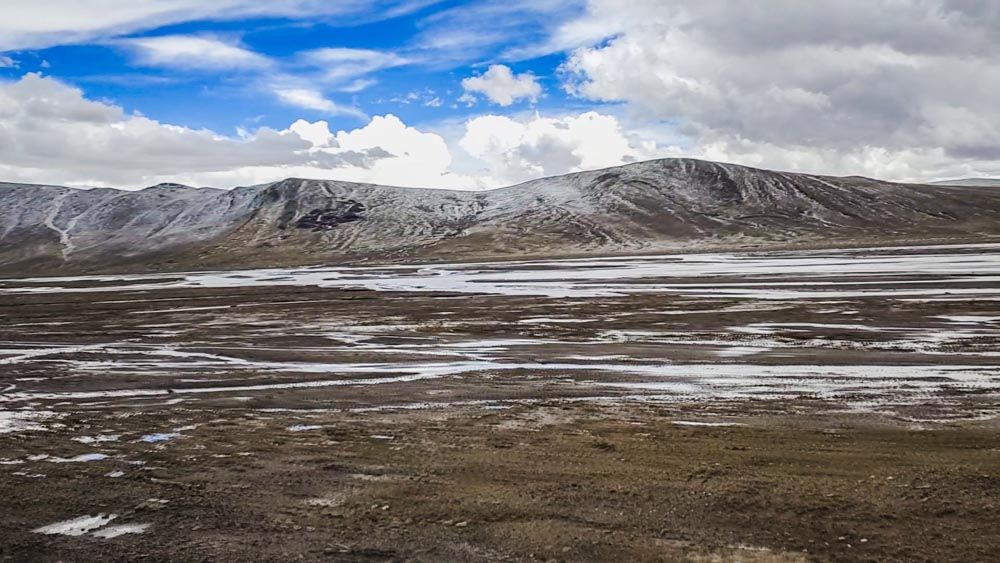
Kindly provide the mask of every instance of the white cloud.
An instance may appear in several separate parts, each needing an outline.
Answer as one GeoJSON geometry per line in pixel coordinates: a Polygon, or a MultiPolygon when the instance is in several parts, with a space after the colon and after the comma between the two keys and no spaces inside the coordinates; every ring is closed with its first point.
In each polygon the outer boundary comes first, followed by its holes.
{"type": "Polygon", "coordinates": [[[376,116],[365,126],[354,130],[332,133],[326,121],[309,122],[302,120],[293,123],[285,133],[292,133],[312,144],[304,153],[310,161],[302,164],[245,166],[219,172],[174,176],[171,180],[191,184],[220,186],[251,185],[293,177],[327,179],[408,187],[425,187],[463,189],[476,189],[483,185],[482,179],[456,174],[451,171],[452,158],[450,150],[442,137],[406,126],[398,117],[391,115],[376,116]],[[334,165],[326,166],[319,164],[329,159],[334,165]]]}
{"type": "Polygon", "coordinates": [[[784,171],[798,171],[843,176],[861,175],[873,178],[919,182],[970,177],[1000,177],[1000,163],[952,158],[942,148],[920,148],[893,150],[874,146],[862,146],[848,151],[807,146],[787,146],[730,138],[705,142],[694,147],[669,147],[663,150],[661,157],[688,157],[784,171]]]}
{"type": "Polygon", "coordinates": [[[558,25],[580,12],[585,0],[471,0],[427,16],[419,22],[420,32],[414,39],[414,49],[422,53],[436,65],[444,66],[491,60],[513,60],[509,55],[499,53],[512,45],[534,45],[552,33],[558,25]]]}
{"type": "Polygon", "coordinates": [[[29,74],[15,82],[0,82],[0,179],[25,182],[126,187],[140,187],[166,181],[221,187],[256,184],[291,177],[331,179],[417,187],[480,189],[540,176],[615,165],[657,156],[661,151],[651,140],[625,130],[615,117],[592,112],[555,118],[484,116],[462,124],[460,147],[451,147],[442,135],[408,126],[394,115],[376,116],[361,128],[331,132],[327,122],[299,120],[283,130],[263,128],[230,136],[163,123],[140,115],[129,115],[116,105],[87,99],[81,91],[55,79],[29,74]]]}
{"type": "MultiPolygon", "coordinates": [[[[324,94],[322,87],[333,87],[344,79],[390,66],[405,64],[406,60],[392,54],[369,50],[345,49],[322,49],[299,54],[300,62],[320,67],[319,71],[311,68],[298,76],[281,69],[281,63],[233,42],[216,37],[197,35],[170,35],[122,40],[114,42],[135,51],[140,64],[190,70],[237,70],[251,73],[246,83],[274,95],[281,103],[294,107],[321,112],[329,116],[346,115],[367,121],[368,116],[358,108],[337,103],[324,94]]],[[[336,89],[356,93],[371,84],[370,80],[357,79],[336,89]]]]}
{"type": "Polygon", "coordinates": [[[474,118],[467,123],[465,134],[458,143],[461,148],[488,165],[488,180],[493,186],[510,184],[535,178],[620,165],[661,156],[663,152],[654,141],[625,131],[616,117],[588,111],[580,115],[553,118],[536,116],[520,120],[504,116],[490,115],[474,118]]]}
{"type": "Polygon", "coordinates": [[[291,106],[321,112],[329,116],[344,115],[364,119],[369,117],[358,108],[337,103],[324,94],[324,89],[356,94],[376,82],[372,79],[358,77],[367,73],[393,66],[408,64],[407,60],[394,54],[371,50],[332,48],[309,51],[298,54],[294,64],[272,59],[235,43],[215,37],[196,35],[171,35],[120,40],[115,42],[136,52],[139,62],[152,66],[172,67],[187,70],[237,70],[250,72],[253,77],[246,83],[273,94],[281,103],[291,106]]]}
{"type": "Polygon", "coordinates": [[[694,146],[664,146],[653,139],[669,137],[669,133],[628,127],[620,117],[593,112],[556,116],[479,116],[440,134],[409,126],[393,115],[376,116],[359,129],[331,131],[327,122],[298,120],[285,129],[260,128],[231,135],[167,124],[140,115],[128,114],[116,105],[87,99],[80,90],[53,79],[30,73],[16,82],[0,82],[0,179],[36,183],[141,187],[167,181],[222,187],[257,184],[292,177],[342,180],[405,186],[470,189],[502,186],[538,177],[625,164],[638,160],[670,156],[689,156],[789,169],[827,169],[844,174],[865,173],[878,177],[901,178],[920,176],[930,162],[939,178],[1000,173],[1000,166],[983,169],[977,161],[957,161],[940,149],[908,149],[893,151],[878,147],[863,147],[848,154],[834,149],[806,150],[752,141],[718,140],[694,146]]]}
{"type": "Polygon", "coordinates": [[[493,102],[502,106],[509,106],[519,100],[525,99],[535,102],[542,93],[542,88],[534,74],[527,72],[515,75],[510,68],[504,65],[491,65],[486,72],[481,75],[467,78],[462,81],[462,86],[467,94],[475,93],[484,95],[493,102]]]}
{"type": "Polygon", "coordinates": [[[199,20],[234,20],[271,16],[297,18],[322,16],[339,18],[342,23],[357,20],[367,21],[394,17],[427,6],[428,0],[355,0],[328,2],[312,0],[166,0],[29,0],[3,0],[3,16],[0,20],[0,51],[39,48],[113,38],[166,25],[199,20]]]}
{"type": "Polygon", "coordinates": [[[303,85],[298,89],[313,88],[304,84],[318,84],[346,93],[358,93],[377,83],[377,80],[367,75],[386,69],[411,64],[412,60],[388,51],[344,48],[324,48],[298,53],[295,58],[295,65],[300,77],[292,79],[287,77],[278,81],[293,80],[303,85]]]}
{"type": "Polygon", "coordinates": [[[298,54],[301,59],[311,65],[317,67],[325,80],[334,82],[354,79],[359,76],[384,69],[411,64],[411,60],[391,52],[365,49],[339,48],[323,48],[309,51],[298,54]]]}
{"type": "Polygon", "coordinates": [[[18,68],[19,65],[18,62],[9,56],[4,55],[0,55],[0,68],[18,68]]]}
{"type": "Polygon", "coordinates": [[[959,0],[768,0],[731,3],[670,0],[590,0],[588,15],[563,26],[561,40],[566,44],[601,30],[612,39],[598,45],[575,50],[563,67],[571,94],[601,102],[624,102],[633,119],[649,122],[670,120],[689,138],[689,154],[704,154],[767,167],[837,173],[882,175],[891,179],[922,179],[942,176],[951,169],[996,170],[1000,159],[1000,107],[994,102],[1000,87],[1000,4],[959,0]]]}
{"type": "Polygon", "coordinates": [[[376,84],[378,80],[365,78],[356,79],[343,86],[339,87],[339,91],[347,93],[358,93],[376,84]]]}
{"type": "Polygon", "coordinates": [[[205,69],[212,70],[235,69],[261,69],[270,66],[271,62],[268,58],[236,44],[215,37],[192,35],[167,35],[169,36],[146,37],[123,40],[118,43],[134,51],[140,63],[151,66],[173,67],[187,69],[205,69]]]}
{"type": "Polygon", "coordinates": [[[389,102],[402,105],[418,104],[427,107],[441,107],[443,102],[435,90],[428,88],[411,91],[404,95],[394,96],[386,100],[380,100],[379,103],[389,102]]]}
{"type": "Polygon", "coordinates": [[[331,116],[344,115],[364,119],[369,117],[358,108],[340,105],[326,98],[320,91],[310,88],[289,87],[275,86],[272,91],[282,103],[295,107],[323,112],[331,116]]]}
{"type": "Polygon", "coordinates": [[[471,178],[457,175],[451,172],[452,156],[448,146],[441,136],[406,126],[401,120],[391,114],[383,117],[377,116],[365,127],[348,132],[339,131],[335,138],[343,150],[366,151],[380,149],[392,154],[393,158],[378,159],[371,167],[346,171],[342,178],[356,181],[420,187],[459,188],[467,189],[478,185],[477,181],[471,178]]]}
{"type": "Polygon", "coordinates": [[[81,91],[54,79],[30,74],[15,82],[0,82],[0,178],[10,181],[80,185],[106,185],[120,187],[140,187],[166,181],[226,187],[272,181],[294,176],[374,182],[409,186],[458,187],[478,186],[475,180],[450,173],[451,154],[442,137],[410,128],[393,116],[375,117],[363,128],[331,134],[326,122],[298,121],[285,130],[262,128],[234,137],[167,124],[138,115],[129,115],[117,106],[85,98],[81,91]]]}
{"type": "Polygon", "coordinates": [[[20,181],[128,186],[141,186],[181,175],[192,177],[199,174],[226,171],[248,166],[276,167],[306,165],[332,169],[345,163],[345,159],[335,154],[314,155],[309,153],[312,143],[290,130],[280,131],[264,128],[237,138],[223,136],[209,130],[198,130],[166,124],[138,115],[127,115],[120,107],[86,99],[80,91],[56,80],[29,73],[17,82],[0,82],[0,169],[4,178],[20,181]]]}

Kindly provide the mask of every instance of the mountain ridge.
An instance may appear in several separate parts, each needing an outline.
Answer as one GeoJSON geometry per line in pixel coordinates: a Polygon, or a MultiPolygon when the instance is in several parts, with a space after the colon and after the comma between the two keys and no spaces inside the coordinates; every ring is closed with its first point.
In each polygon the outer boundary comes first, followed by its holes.
{"type": "Polygon", "coordinates": [[[988,187],[1000,187],[1000,178],[963,178],[958,179],[932,182],[931,185],[944,186],[965,186],[988,187]]]}
{"type": "Polygon", "coordinates": [[[164,184],[133,191],[98,188],[88,189],[0,183],[0,274],[11,276],[96,271],[132,271],[285,266],[350,261],[464,260],[631,253],[695,249],[827,244],[832,238],[853,245],[938,239],[973,239],[1000,235],[1000,193],[989,188],[901,184],[870,179],[779,172],[692,159],[663,159],[533,180],[516,185],[482,191],[395,187],[330,180],[289,179],[228,190],[164,184]]]}
{"type": "MultiPolygon", "coordinates": [[[[774,170],[739,164],[684,157],[672,157],[669,158],[654,159],[576,172],[570,172],[521,181],[514,184],[477,190],[454,188],[415,187],[352,181],[292,176],[271,182],[222,188],[214,186],[195,186],[173,182],[164,182],[135,189],[118,188],[107,186],[65,186],[53,184],[45,184],[6,182],[0,181],[0,185],[13,185],[27,187],[45,187],[84,191],[103,190],[113,190],[117,192],[139,192],[168,187],[198,190],[230,191],[238,189],[253,189],[289,181],[302,182],[334,182],[355,185],[361,187],[385,188],[434,191],[438,192],[485,193],[515,188],[541,181],[552,180],[584,174],[611,171],[652,163],[671,162],[682,162],[697,163],[722,167],[731,167],[775,174],[787,174],[820,178],[873,181],[885,184],[906,185],[932,185],[943,186],[954,185],[944,181],[924,183],[911,183],[890,181],[859,175],[840,176],[781,170],[774,170]]],[[[959,181],[976,181],[979,179],[964,179],[959,181]]],[[[995,181],[992,179],[983,179],[987,181],[995,181]]]]}

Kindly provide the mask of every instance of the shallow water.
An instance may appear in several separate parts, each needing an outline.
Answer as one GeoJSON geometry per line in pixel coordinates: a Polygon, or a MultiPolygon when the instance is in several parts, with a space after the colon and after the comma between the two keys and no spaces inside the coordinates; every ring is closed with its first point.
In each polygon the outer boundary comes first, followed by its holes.
{"type": "MultiPolygon", "coordinates": [[[[975,397],[988,400],[1000,391],[1000,317],[992,300],[1000,298],[1000,244],[925,248],[620,257],[600,259],[377,267],[324,267],[193,273],[177,275],[92,276],[1,281],[0,297],[32,308],[0,345],[0,432],[44,431],[57,413],[81,408],[106,409],[259,403],[276,406],[339,401],[359,410],[387,405],[472,404],[496,405],[545,393],[556,399],[579,399],[581,395],[642,394],[662,400],[683,401],[810,398],[862,404],[935,404],[942,397],[975,397]],[[113,298],[91,301],[86,292],[114,293],[113,298]],[[335,288],[370,288],[381,293],[341,292],[335,288]],[[73,308],[64,313],[51,307],[60,301],[73,308]],[[78,314],[101,325],[73,322],[78,314]],[[87,280],[94,287],[67,287],[87,280]],[[262,288],[257,291],[233,292],[232,288],[262,288]]],[[[176,431],[140,438],[153,443],[176,438],[176,431]]]]}
{"type": "MultiPolygon", "coordinates": [[[[874,296],[893,297],[931,297],[943,295],[1000,295],[1000,244],[959,246],[786,252],[736,254],[732,253],[622,257],[593,259],[376,267],[325,267],[113,276],[83,276],[6,280],[0,293],[97,292],[201,287],[212,288],[267,286],[309,286],[369,289],[379,291],[402,291],[476,293],[563,298],[612,296],[640,292],[678,293],[704,297],[723,296],[751,299],[800,299],[874,296]],[[738,283],[683,283],[683,278],[714,278],[746,278],[738,283]],[[987,287],[969,288],[946,287],[920,288],[923,283],[953,285],[972,282],[991,284],[987,287]],[[919,275],[920,280],[841,279],[881,277],[896,278],[919,275]],[[759,280],[766,276],[799,277],[796,281],[759,280]],[[94,282],[94,287],[66,287],[59,283],[94,282]],[[673,283],[655,282],[662,279],[673,279],[673,283]]],[[[176,307],[143,313],[212,311],[211,307],[176,307]]]]}

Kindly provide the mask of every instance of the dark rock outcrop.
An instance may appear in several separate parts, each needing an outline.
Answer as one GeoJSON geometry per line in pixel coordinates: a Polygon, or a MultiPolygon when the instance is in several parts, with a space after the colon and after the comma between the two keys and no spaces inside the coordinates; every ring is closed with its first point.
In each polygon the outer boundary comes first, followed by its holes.
{"type": "Polygon", "coordinates": [[[298,219],[295,226],[301,229],[310,229],[316,232],[330,230],[342,224],[362,220],[366,209],[362,203],[351,200],[334,201],[334,206],[321,209],[312,210],[298,219]]]}

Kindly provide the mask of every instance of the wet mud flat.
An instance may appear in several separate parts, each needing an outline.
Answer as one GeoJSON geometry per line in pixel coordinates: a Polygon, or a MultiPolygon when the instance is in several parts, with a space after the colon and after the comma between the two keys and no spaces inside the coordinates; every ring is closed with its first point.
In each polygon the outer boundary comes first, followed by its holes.
{"type": "Polygon", "coordinates": [[[965,247],[657,257],[415,267],[337,268],[0,281],[0,534],[0,558],[14,561],[473,560],[964,560],[993,560],[1000,547],[994,528],[1000,499],[1000,251],[994,244],[965,247]]]}

